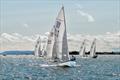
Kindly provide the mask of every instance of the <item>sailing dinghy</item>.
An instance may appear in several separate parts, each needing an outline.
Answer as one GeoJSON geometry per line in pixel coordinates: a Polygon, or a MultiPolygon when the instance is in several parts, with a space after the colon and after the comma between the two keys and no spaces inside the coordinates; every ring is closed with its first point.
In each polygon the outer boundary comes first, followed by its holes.
{"type": "Polygon", "coordinates": [[[34,55],[38,57],[41,57],[42,56],[41,47],[41,41],[40,36],[39,36],[36,43],[35,48],[34,55]]]}
{"type": "Polygon", "coordinates": [[[90,57],[95,58],[97,58],[96,51],[96,39],[94,39],[91,46],[90,53],[90,57]]]}
{"type": "Polygon", "coordinates": [[[54,28],[52,28],[52,29],[49,33],[47,43],[46,49],[46,53],[47,55],[45,57],[46,59],[51,60],[53,48],[54,42],[54,28]]]}
{"type": "Polygon", "coordinates": [[[53,35],[50,37],[47,38],[50,40],[49,46],[48,44],[47,48],[48,46],[50,50],[47,51],[48,56],[51,56],[51,58],[53,62],[57,62],[57,66],[66,67],[72,67],[76,65],[76,62],[74,61],[70,61],[69,53],[68,49],[67,36],[66,30],[66,26],[65,15],[64,8],[63,5],[56,19],[55,24],[53,27],[53,35]]]}
{"type": "Polygon", "coordinates": [[[85,41],[86,41],[85,39],[82,43],[82,44],[80,48],[79,54],[81,58],[88,58],[88,56],[86,54],[86,50],[85,41]]]}

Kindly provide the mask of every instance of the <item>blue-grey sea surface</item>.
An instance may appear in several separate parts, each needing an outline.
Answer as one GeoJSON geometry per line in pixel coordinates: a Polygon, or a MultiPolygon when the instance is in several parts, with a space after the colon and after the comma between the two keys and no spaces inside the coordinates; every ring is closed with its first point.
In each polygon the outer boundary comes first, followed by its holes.
{"type": "Polygon", "coordinates": [[[104,55],[97,56],[99,57],[95,59],[91,58],[87,58],[85,59],[77,57],[77,59],[76,61],[78,66],[70,68],[65,68],[61,67],[51,66],[52,64],[49,63],[49,62],[42,58],[37,58],[33,56],[28,55],[24,56],[19,56],[21,55],[15,56],[16,55],[12,55],[10,56],[0,56],[0,80],[120,80],[120,56],[118,55],[104,55]]]}

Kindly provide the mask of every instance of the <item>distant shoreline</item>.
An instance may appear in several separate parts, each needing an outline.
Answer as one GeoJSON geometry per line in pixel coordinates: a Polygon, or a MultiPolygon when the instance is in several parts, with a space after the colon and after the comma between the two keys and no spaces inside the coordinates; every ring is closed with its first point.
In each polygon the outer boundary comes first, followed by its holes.
{"type": "MultiPolygon", "coordinates": [[[[120,52],[96,52],[97,55],[120,55],[120,52]]],[[[77,51],[72,51],[68,53],[71,55],[79,55],[79,52],[77,51]]],[[[90,54],[90,52],[86,52],[86,54],[90,54]]]]}
{"type": "MultiPolygon", "coordinates": [[[[26,50],[22,51],[23,50],[15,50],[13,51],[2,51],[1,50],[0,55],[6,56],[7,55],[34,55],[34,51],[30,50],[32,51],[28,50],[24,51],[26,50]]],[[[97,55],[120,55],[120,52],[96,52],[97,55]]],[[[79,55],[79,52],[77,51],[70,51],[69,54],[72,55],[79,55]]],[[[89,55],[90,53],[91,52],[87,52],[85,53],[89,55]]]]}

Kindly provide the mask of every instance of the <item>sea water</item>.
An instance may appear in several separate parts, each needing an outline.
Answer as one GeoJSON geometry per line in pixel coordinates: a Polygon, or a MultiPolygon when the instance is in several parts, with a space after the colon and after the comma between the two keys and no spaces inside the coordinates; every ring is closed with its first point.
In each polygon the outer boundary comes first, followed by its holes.
{"type": "Polygon", "coordinates": [[[23,56],[17,55],[18,56],[13,55],[9,56],[8,55],[6,56],[0,56],[0,80],[120,80],[120,56],[116,55],[111,55],[97,56],[99,57],[95,59],[91,58],[81,58],[77,57],[76,63],[77,61],[77,66],[69,68],[57,67],[51,64],[49,64],[49,62],[42,58],[40,58],[30,55],[23,56]]]}

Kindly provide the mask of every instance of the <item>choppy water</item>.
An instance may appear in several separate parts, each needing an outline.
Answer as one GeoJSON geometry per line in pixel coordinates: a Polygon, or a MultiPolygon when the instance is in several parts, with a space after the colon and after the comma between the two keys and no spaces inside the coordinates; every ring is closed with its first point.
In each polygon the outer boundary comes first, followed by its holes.
{"type": "Polygon", "coordinates": [[[47,65],[47,62],[42,59],[43,58],[27,57],[12,57],[10,56],[0,57],[0,80],[120,80],[120,56],[116,56],[118,55],[114,56],[98,56],[98,58],[96,59],[83,59],[77,58],[77,65],[81,65],[73,68],[66,68],[58,67],[47,65]]]}

